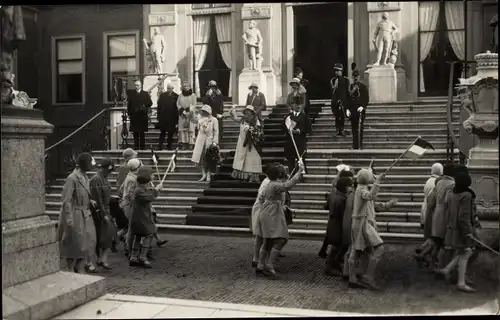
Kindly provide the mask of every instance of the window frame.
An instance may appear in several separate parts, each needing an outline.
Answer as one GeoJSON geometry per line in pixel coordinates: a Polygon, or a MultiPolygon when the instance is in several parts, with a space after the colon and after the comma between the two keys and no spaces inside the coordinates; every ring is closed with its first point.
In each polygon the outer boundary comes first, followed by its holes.
{"type": "MultiPolygon", "coordinates": [[[[103,88],[103,104],[112,104],[115,102],[112,100],[108,100],[112,97],[108,97],[108,93],[109,71],[109,63],[110,59],[109,54],[109,38],[117,36],[135,36],[135,54],[136,70],[130,73],[133,75],[140,74],[141,72],[140,58],[141,56],[141,48],[139,39],[140,37],[140,32],[137,28],[132,30],[109,31],[103,32],[103,88]]],[[[126,57],[119,57],[122,58],[128,58],[126,57]]]]}
{"type": "MultiPolygon", "coordinates": [[[[59,106],[81,106],[86,104],[86,34],[76,34],[72,35],[52,36],[51,39],[51,55],[52,67],[51,65],[52,73],[52,105],[59,106]],[[82,84],[81,86],[82,98],[80,102],[57,102],[58,79],[59,73],[58,69],[59,65],[57,42],[61,40],[76,40],[81,40],[82,46],[82,59],[75,59],[74,61],[81,60],[82,64],[82,84]]],[[[62,60],[65,61],[71,61],[73,60],[62,60]]]]}

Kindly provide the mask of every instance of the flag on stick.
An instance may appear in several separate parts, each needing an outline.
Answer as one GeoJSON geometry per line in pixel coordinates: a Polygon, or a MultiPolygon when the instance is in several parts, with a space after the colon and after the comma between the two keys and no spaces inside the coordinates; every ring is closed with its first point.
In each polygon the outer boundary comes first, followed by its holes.
{"type": "Polygon", "coordinates": [[[423,139],[419,136],[412,145],[408,148],[404,154],[405,157],[412,159],[417,159],[424,155],[428,148],[429,149],[435,150],[431,143],[423,139]]]}
{"type": "Polygon", "coordinates": [[[285,124],[287,128],[288,131],[293,131],[291,130],[295,129],[296,123],[295,121],[291,120],[290,116],[288,116],[285,120],[285,124]]]}
{"type": "Polygon", "coordinates": [[[159,159],[158,155],[155,152],[153,148],[151,148],[152,160],[156,167],[157,164],[158,166],[159,159]]]}
{"type": "Polygon", "coordinates": [[[175,160],[177,155],[178,149],[179,148],[177,148],[172,156],[169,164],[161,181],[161,184],[163,184],[163,183],[166,178],[168,173],[174,171],[176,165],[175,164],[175,160]]]}

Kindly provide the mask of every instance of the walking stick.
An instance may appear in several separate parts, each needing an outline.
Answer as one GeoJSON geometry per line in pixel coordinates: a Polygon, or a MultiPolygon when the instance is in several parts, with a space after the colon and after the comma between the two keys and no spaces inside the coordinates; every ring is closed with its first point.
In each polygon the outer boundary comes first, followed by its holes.
{"type": "Polygon", "coordinates": [[[496,251],[490,247],[474,237],[473,235],[469,235],[469,239],[470,238],[474,241],[490,251],[499,256],[500,256],[500,253],[496,251]]]}
{"type": "Polygon", "coordinates": [[[358,126],[358,149],[361,149],[361,135],[362,127],[361,129],[362,123],[362,112],[359,113],[358,126]]]}

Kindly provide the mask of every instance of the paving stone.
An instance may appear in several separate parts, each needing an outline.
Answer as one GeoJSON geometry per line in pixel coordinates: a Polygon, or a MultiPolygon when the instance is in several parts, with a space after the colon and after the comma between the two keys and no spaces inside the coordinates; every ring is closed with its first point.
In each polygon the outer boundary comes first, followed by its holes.
{"type": "Polygon", "coordinates": [[[277,268],[283,273],[280,280],[271,280],[256,277],[251,266],[253,251],[253,239],[249,238],[197,236],[189,235],[162,235],[170,241],[162,248],[154,248],[155,261],[152,269],[130,268],[120,246],[120,252],[111,255],[110,263],[113,268],[110,272],[100,271],[99,275],[107,277],[107,289],[109,293],[233,303],[292,308],[312,309],[329,311],[380,314],[403,314],[444,312],[480,306],[498,297],[498,281],[490,274],[497,266],[487,262],[489,258],[487,253],[482,254],[474,265],[471,275],[476,284],[477,293],[468,295],[457,291],[451,286],[437,279],[427,270],[418,268],[413,259],[414,245],[386,245],[385,252],[378,271],[379,283],[383,288],[383,292],[374,292],[347,288],[347,284],[339,279],[325,276],[323,272],[325,261],[316,255],[322,243],[317,241],[299,240],[291,240],[284,249],[285,257],[280,259],[277,268]]]}

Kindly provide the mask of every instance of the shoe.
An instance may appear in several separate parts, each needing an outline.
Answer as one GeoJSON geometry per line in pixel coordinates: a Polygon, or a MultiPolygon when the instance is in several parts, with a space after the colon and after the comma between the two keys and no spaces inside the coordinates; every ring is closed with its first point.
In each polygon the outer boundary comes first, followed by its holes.
{"type": "Polygon", "coordinates": [[[320,251],[318,254],[319,257],[324,258],[326,259],[328,254],[327,253],[326,251],[320,251]]]}
{"type": "Polygon", "coordinates": [[[361,277],[360,280],[362,281],[359,281],[369,289],[373,291],[379,291],[381,290],[379,286],[372,280],[370,280],[365,277],[361,277]]]}
{"type": "Polygon", "coordinates": [[[356,289],[370,289],[368,288],[367,287],[367,286],[360,282],[359,281],[355,282],[350,282],[349,280],[348,286],[349,288],[356,289]]]}
{"type": "Polygon", "coordinates": [[[206,181],[207,177],[205,174],[204,176],[201,176],[203,177],[199,180],[197,181],[199,182],[206,181]]]}
{"type": "Polygon", "coordinates": [[[89,273],[93,273],[91,274],[97,273],[97,269],[92,265],[87,265],[84,267],[86,272],[89,273]]]}
{"type": "Polygon", "coordinates": [[[124,255],[128,258],[130,258],[130,254],[128,250],[126,248],[124,251],[124,255]]]}
{"type": "Polygon", "coordinates": [[[341,280],[344,281],[349,281],[349,276],[347,275],[342,275],[341,280]]]}
{"type": "Polygon", "coordinates": [[[278,279],[278,276],[275,270],[264,269],[263,272],[263,273],[267,278],[274,279],[272,280],[278,279]]]}
{"type": "Polygon", "coordinates": [[[157,260],[153,257],[152,253],[148,253],[146,257],[148,257],[146,258],[152,261],[154,261],[157,260]]]}
{"type": "Polygon", "coordinates": [[[111,252],[116,253],[118,252],[118,250],[116,246],[116,241],[113,241],[111,248],[111,252]]]}
{"type": "Polygon", "coordinates": [[[112,269],[107,263],[99,262],[96,264],[100,267],[101,267],[106,270],[112,270],[112,269]]]}
{"type": "Polygon", "coordinates": [[[252,268],[257,268],[258,262],[252,261],[252,268]]]}
{"type": "Polygon", "coordinates": [[[473,293],[477,291],[475,289],[470,287],[467,284],[462,286],[461,285],[457,285],[457,290],[462,292],[469,293],[473,293]]]}
{"type": "Polygon", "coordinates": [[[139,266],[141,266],[145,268],[149,268],[148,269],[152,268],[151,262],[146,259],[147,260],[138,260],[139,266]]]}
{"type": "Polygon", "coordinates": [[[141,265],[137,259],[138,258],[130,258],[129,265],[130,266],[139,266],[141,265]]]}
{"type": "Polygon", "coordinates": [[[156,243],[158,247],[162,247],[164,245],[169,241],[167,240],[160,240],[156,241],[156,243]]]}
{"type": "Polygon", "coordinates": [[[340,270],[328,267],[326,269],[325,267],[324,273],[325,275],[333,277],[340,277],[342,276],[342,272],[340,270]]]}

